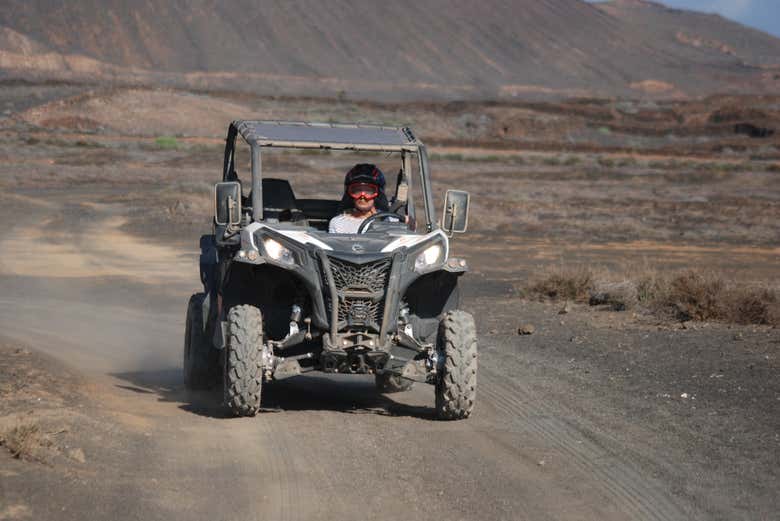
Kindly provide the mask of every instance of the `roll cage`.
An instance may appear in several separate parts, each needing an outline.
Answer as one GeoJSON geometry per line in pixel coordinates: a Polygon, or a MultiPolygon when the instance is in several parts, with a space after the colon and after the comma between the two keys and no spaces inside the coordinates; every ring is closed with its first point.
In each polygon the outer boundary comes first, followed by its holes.
{"type": "Polygon", "coordinates": [[[373,125],[313,123],[253,120],[236,120],[229,125],[226,141],[223,168],[223,181],[235,181],[235,145],[238,134],[251,148],[251,189],[252,219],[257,222],[263,221],[262,186],[262,148],[278,148],[328,150],[341,150],[401,153],[402,174],[409,185],[409,201],[410,217],[415,218],[411,187],[413,176],[413,157],[417,157],[425,221],[419,221],[426,233],[437,229],[426,147],[414,135],[409,127],[392,127],[373,125]]]}

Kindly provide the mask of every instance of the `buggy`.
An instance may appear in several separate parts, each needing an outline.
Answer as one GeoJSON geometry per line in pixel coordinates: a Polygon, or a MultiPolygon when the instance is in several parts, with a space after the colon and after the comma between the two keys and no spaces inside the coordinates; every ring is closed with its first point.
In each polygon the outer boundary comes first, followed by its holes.
{"type": "MultiPolygon", "coordinates": [[[[236,120],[228,126],[221,182],[215,184],[213,234],[201,236],[200,273],[203,291],[191,296],[187,312],[183,366],[185,386],[199,390],[222,384],[226,405],[238,416],[253,416],[260,410],[263,387],[271,382],[312,371],[353,374],[373,374],[379,392],[405,391],[415,382],[435,385],[435,410],[440,419],[464,419],[473,411],[476,393],[477,353],[476,330],[472,315],[459,309],[458,279],[469,269],[465,260],[450,255],[449,241],[453,233],[467,230],[469,195],[463,191],[447,190],[441,222],[436,219],[426,148],[407,127],[236,120]],[[289,179],[266,177],[261,164],[272,148],[295,149],[302,154],[379,154],[399,161],[395,187],[388,186],[389,211],[381,211],[364,220],[357,234],[328,234],[328,221],[340,212],[338,199],[296,197],[289,179]],[[251,182],[238,178],[243,166],[251,172],[251,182]],[[247,151],[247,161],[238,160],[239,146],[247,151]]],[[[311,177],[302,184],[322,182],[311,177]]]]}

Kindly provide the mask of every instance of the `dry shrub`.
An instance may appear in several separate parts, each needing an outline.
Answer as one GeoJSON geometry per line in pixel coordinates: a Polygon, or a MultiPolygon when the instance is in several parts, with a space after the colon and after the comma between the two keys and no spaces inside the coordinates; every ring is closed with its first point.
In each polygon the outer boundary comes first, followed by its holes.
{"type": "Polygon", "coordinates": [[[673,309],[677,317],[681,320],[717,320],[723,318],[724,308],[724,295],[726,287],[722,279],[710,273],[700,273],[690,270],[674,276],[670,282],[665,296],[662,292],[656,302],[662,306],[673,309]]]}
{"type": "Polygon", "coordinates": [[[725,318],[733,322],[741,324],[751,324],[780,325],[780,300],[776,291],[764,288],[749,288],[735,288],[728,295],[728,305],[725,318]]]}
{"type": "Polygon", "coordinates": [[[37,450],[44,445],[38,425],[34,424],[22,424],[11,429],[0,435],[0,445],[5,446],[11,453],[14,458],[21,459],[37,459],[37,450]]]}
{"type": "Polygon", "coordinates": [[[780,298],[774,289],[746,286],[727,281],[713,273],[700,273],[690,270],[677,275],[671,278],[666,296],[662,292],[655,298],[656,308],[663,307],[671,308],[675,311],[676,317],[682,320],[716,320],[741,324],[774,325],[780,324],[780,298]]]}
{"type": "Polygon", "coordinates": [[[561,268],[551,272],[531,285],[528,290],[531,294],[545,299],[560,300],[587,301],[594,284],[593,274],[588,268],[575,268],[573,269],[561,268]]]}
{"type": "Polygon", "coordinates": [[[638,302],[646,306],[652,305],[664,297],[669,291],[669,279],[658,272],[653,270],[647,270],[637,277],[636,288],[637,293],[636,296],[638,302]]]}
{"type": "Polygon", "coordinates": [[[620,311],[640,307],[654,314],[683,321],[721,321],[741,324],[780,325],[780,292],[773,288],[749,286],[726,279],[714,272],[690,270],[671,274],[663,274],[657,271],[647,269],[616,282],[613,273],[600,271],[597,279],[592,269],[562,267],[546,274],[528,287],[528,294],[546,299],[586,302],[594,306],[606,306],[610,309],[620,311]]]}
{"type": "Polygon", "coordinates": [[[611,309],[617,311],[624,311],[635,307],[638,301],[637,294],[637,286],[633,281],[626,280],[619,282],[599,282],[594,285],[594,289],[590,292],[589,304],[593,306],[606,305],[611,309]]]}

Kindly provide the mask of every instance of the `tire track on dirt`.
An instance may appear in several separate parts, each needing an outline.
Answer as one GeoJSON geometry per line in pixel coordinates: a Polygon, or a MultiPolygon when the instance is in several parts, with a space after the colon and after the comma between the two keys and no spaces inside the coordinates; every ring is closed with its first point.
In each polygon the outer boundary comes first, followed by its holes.
{"type": "Polygon", "coordinates": [[[295,521],[318,518],[318,474],[308,472],[310,465],[291,448],[297,430],[288,428],[278,418],[232,418],[226,416],[216,392],[189,393],[183,389],[180,378],[174,377],[163,384],[171,390],[163,399],[153,392],[154,382],[148,388],[139,382],[134,385],[135,393],[128,392],[126,383],[109,380],[103,389],[103,400],[109,402],[110,410],[126,411],[130,414],[143,416],[145,431],[154,433],[153,444],[143,453],[134,455],[130,473],[137,473],[157,479],[161,486],[151,490],[143,489],[145,505],[152,505],[151,515],[175,507],[173,518],[200,519],[277,519],[281,521],[295,521]],[[174,496],[171,490],[182,490],[182,494],[174,496]]]}
{"type": "Polygon", "coordinates": [[[231,441],[227,444],[233,456],[240,455],[246,468],[264,477],[264,481],[271,485],[265,490],[261,490],[254,479],[245,479],[242,486],[246,489],[250,504],[255,505],[251,510],[265,512],[269,519],[278,519],[282,521],[291,521],[296,519],[293,498],[300,495],[297,490],[298,484],[294,480],[290,480],[287,471],[290,466],[280,448],[272,430],[266,422],[257,422],[254,418],[226,420],[227,425],[221,425],[220,429],[231,441]]]}
{"type": "Polygon", "coordinates": [[[303,498],[309,496],[301,493],[301,485],[295,463],[290,454],[287,437],[290,433],[283,433],[280,437],[267,422],[254,418],[248,421],[256,421],[266,434],[266,439],[271,442],[265,447],[271,459],[274,474],[277,479],[273,480],[278,484],[278,503],[279,513],[274,518],[284,521],[302,520],[308,518],[302,515],[305,504],[303,498]]]}
{"type": "MultiPolygon", "coordinates": [[[[608,438],[602,433],[591,432],[582,433],[558,419],[561,415],[569,416],[573,415],[545,404],[545,400],[534,396],[533,392],[518,386],[499,383],[502,378],[483,364],[480,369],[483,376],[479,393],[491,401],[492,405],[508,414],[514,423],[518,423],[533,434],[540,437],[570,458],[569,462],[585,475],[592,475],[596,477],[601,488],[615,500],[616,506],[634,519],[645,519],[659,521],[685,520],[689,518],[651,478],[643,477],[641,473],[606,449],[587,437],[608,438]]],[[[616,443],[615,440],[604,439],[609,443],[616,443]]]]}
{"type": "MultiPolygon", "coordinates": [[[[564,432],[566,428],[564,424],[548,419],[542,422],[527,415],[524,420],[528,422],[526,426],[532,433],[542,438],[562,453],[572,458],[569,463],[574,464],[583,475],[597,475],[600,487],[616,502],[616,507],[627,514],[631,514],[631,519],[651,519],[661,521],[677,519],[688,519],[683,516],[670,516],[663,512],[655,512],[651,505],[656,499],[644,498],[638,488],[620,480],[614,475],[614,471],[608,473],[603,471],[601,465],[610,464],[609,460],[604,456],[593,459],[583,453],[589,448],[581,446],[576,446],[573,437],[568,437],[564,432]]],[[[486,393],[483,388],[483,394],[488,394],[493,400],[496,407],[510,414],[520,414],[515,405],[510,402],[500,395],[490,392],[486,393]]]]}

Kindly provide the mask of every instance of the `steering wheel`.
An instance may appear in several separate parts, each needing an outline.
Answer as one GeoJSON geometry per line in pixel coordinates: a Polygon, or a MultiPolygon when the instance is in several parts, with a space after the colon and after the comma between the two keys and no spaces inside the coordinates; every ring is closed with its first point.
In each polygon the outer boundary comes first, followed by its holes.
{"type": "Polygon", "coordinates": [[[393,218],[397,218],[402,223],[404,223],[406,218],[398,213],[386,211],[382,211],[384,212],[379,212],[365,219],[360,225],[357,231],[358,234],[362,234],[367,232],[367,231],[374,222],[381,219],[393,218]]]}

